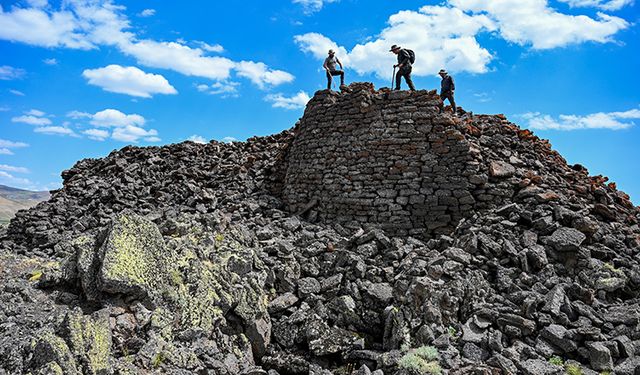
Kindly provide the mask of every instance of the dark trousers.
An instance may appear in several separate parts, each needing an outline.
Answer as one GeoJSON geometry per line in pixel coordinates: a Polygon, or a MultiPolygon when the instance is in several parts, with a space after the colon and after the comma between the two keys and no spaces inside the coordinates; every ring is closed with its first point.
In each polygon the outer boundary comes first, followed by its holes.
{"type": "Polygon", "coordinates": [[[404,77],[411,91],[415,91],[415,87],[412,81],[411,77],[412,67],[410,66],[402,66],[398,71],[395,78],[396,80],[396,90],[400,90],[402,77],[404,77]]]}
{"type": "Polygon", "coordinates": [[[331,89],[332,81],[332,76],[340,76],[341,83],[340,84],[341,86],[344,85],[344,71],[338,70],[335,70],[331,71],[327,71],[326,74],[328,82],[327,87],[327,89],[331,89]]]}
{"type": "Polygon", "coordinates": [[[444,91],[446,92],[441,92],[440,97],[442,101],[442,103],[440,109],[441,114],[444,110],[444,99],[448,99],[452,108],[454,115],[456,112],[456,104],[454,98],[454,93],[451,91],[444,91]]]}

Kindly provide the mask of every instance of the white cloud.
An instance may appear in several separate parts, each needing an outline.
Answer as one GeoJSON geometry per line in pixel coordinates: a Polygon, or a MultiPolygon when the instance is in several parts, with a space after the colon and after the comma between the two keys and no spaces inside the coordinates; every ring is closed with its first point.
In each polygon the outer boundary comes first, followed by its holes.
{"type": "Polygon", "coordinates": [[[16,142],[3,139],[0,139],[0,147],[8,149],[13,148],[24,148],[30,146],[26,143],[22,142],[16,142]]]}
{"type": "Polygon", "coordinates": [[[112,134],[112,138],[119,141],[128,142],[137,142],[141,139],[148,142],[157,142],[161,140],[157,137],[158,133],[155,129],[146,130],[140,127],[136,126],[127,125],[125,126],[116,128],[112,134]]]}
{"type": "Polygon", "coordinates": [[[30,110],[25,112],[25,114],[33,116],[41,117],[45,116],[46,113],[42,111],[34,109],[32,109],[30,110]]]}
{"type": "Polygon", "coordinates": [[[26,73],[24,69],[12,67],[13,66],[3,65],[5,66],[0,66],[0,80],[13,80],[22,78],[25,74],[26,73]]]}
{"type": "Polygon", "coordinates": [[[93,116],[92,114],[75,110],[68,113],[67,112],[67,117],[69,117],[73,119],[90,118],[94,117],[93,116]]]}
{"type": "Polygon", "coordinates": [[[115,127],[138,126],[143,126],[146,121],[143,116],[136,114],[126,114],[118,110],[112,109],[105,109],[105,110],[98,112],[92,116],[90,123],[98,127],[115,127]]]}
{"type": "Polygon", "coordinates": [[[628,27],[629,23],[623,19],[598,12],[596,20],[584,15],[573,16],[561,13],[550,7],[547,0],[449,0],[450,4],[466,12],[485,15],[495,21],[498,27],[498,33],[506,40],[521,45],[530,45],[535,49],[547,49],[588,42],[606,43],[612,41],[612,36],[619,31],[628,27]]]}
{"type": "Polygon", "coordinates": [[[24,96],[26,95],[22,92],[18,90],[12,89],[10,89],[9,92],[17,96],[24,96]]]}
{"type": "Polygon", "coordinates": [[[102,141],[108,138],[124,142],[135,143],[141,140],[148,142],[159,142],[158,131],[154,129],[144,129],[147,120],[142,116],[138,114],[127,114],[115,109],[106,109],[93,114],[87,112],[73,111],[69,112],[66,116],[75,119],[89,119],[89,123],[97,128],[83,130],[81,133],[93,140],[102,141]]]}
{"type": "Polygon", "coordinates": [[[191,141],[200,144],[204,144],[208,143],[207,139],[199,135],[193,135],[186,140],[191,141]]]}
{"type": "Polygon", "coordinates": [[[13,151],[11,149],[28,147],[29,145],[27,143],[21,142],[16,142],[3,139],[0,139],[0,155],[14,155],[13,151]]]}
{"type": "Polygon", "coordinates": [[[235,97],[239,96],[237,87],[241,84],[231,81],[227,81],[225,82],[215,82],[210,85],[204,84],[200,84],[196,86],[197,90],[211,95],[219,95],[223,98],[235,97]]]}
{"type": "Polygon", "coordinates": [[[48,4],[48,0],[27,0],[28,3],[33,7],[39,8],[43,8],[47,6],[48,4]]]}
{"type": "Polygon", "coordinates": [[[388,51],[393,43],[416,51],[414,74],[420,76],[432,75],[442,67],[452,71],[465,71],[475,73],[483,73],[489,70],[488,65],[494,57],[487,49],[481,46],[476,38],[482,32],[493,32],[507,41],[537,49],[547,49],[588,42],[609,43],[618,31],[629,27],[629,23],[623,19],[598,12],[596,19],[583,15],[568,15],[552,9],[547,0],[449,0],[443,5],[422,7],[417,11],[404,10],[391,15],[388,20],[388,26],[368,42],[356,45],[350,50],[321,34],[311,33],[295,36],[294,39],[302,51],[310,53],[319,60],[326,58],[328,49],[334,49],[345,65],[360,74],[375,73],[378,77],[386,79],[390,74],[390,68],[396,61],[396,57],[388,51]]]}
{"type": "Polygon", "coordinates": [[[324,5],[325,4],[337,2],[340,0],[293,0],[291,1],[295,4],[300,4],[303,6],[305,13],[309,13],[308,14],[316,12],[320,10],[321,10],[324,5]]]}
{"type": "Polygon", "coordinates": [[[78,137],[78,135],[71,129],[67,127],[61,126],[42,126],[34,129],[34,132],[39,133],[50,135],[54,135],[69,136],[78,137]]]}
{"type": "Polygon", "coordinates": [[[628,5],[633,4],[634,0],[557,0],[567,4],[572,7],[593,7],[609,11],[613,11],[618,10],[628,5]]]}
{"type": "Polygon", "coordinates": [[[156,14],[156,10],[154,9],[144,9],[140,14],[141,17],[151,17],[155,15],[156,14]]]}
{"type": "Polygon", "coordinates": [[[310,99],[309,95],[303,91],[299,91],[296,95],[290,97],[286,97],[281,94],[274,94],[266,96],[264,100],[271,102],[274,108],[282,108],[290,110],[299,109],[304,108],[310,99]]]}
{"type": "Polygon", "coordinates": [[[294,81],[294,76],[284,71],[271,69],[265,64],[260,62],[246,61],[242,61],[236,64],[235,68],[239,76],[247,78],[259,87],[264,88],[267,86],[275,86],[284,83],[288,83],[294,81]]]}
{"type": "Polygon", "coordinates": [[[46,58],[48,59],[44,59],[43,62],[44,63],[47,65],[57,65],[58,63],[57,59],[53,58],[46,58]]]}
{"type": "Polygon", "coordinates": [[[475,37],[479,32],[495,30],[495,24],[486,15],[469,15],[456,8],[441,6],[424,6],[418,11],[401,11],[389,17],[389,26],[382,31],[377,38],[363,44],[358,44],[349,51],[321,34],[311,33],[296,36],[294,39],[303,51],[312,53],[319,60],[326,58],[328,49],[335,49],[339,59],[349,68],[356,70],[359,74],[374,73],[381,78],[386,78],[391,75],[390,69],[397,61],[397,56],[388,51],[391,45],[396,44],[413,50],[416,54],[416,61],[413,71],[417,76],[431,76],[444,67],[451,71],[465,71],[477,73],[487,72],[492,56],[489,51],[481,47],[475,37]]]}
{"type": "Polygon", "coordinates": [[[229,136],[222,138],[222,142],[229,143],[238,142],[238,138],[237,140],[236,138],[229,136]]]}
{"type": "Polygon", "coordinates": [[[223,57],[213,56],[205,56],[203,50],[199,48],[192,48],[182,44],[174,42],[159,42],[151,40],[141,40],[141,41],[125,44],[121,46],[123,52],[134,57],[140,64],[156,68],[168,69],[173,70],[188,76],[194,76],[207,78],[215,80],[226,80],[230,75],[230,71],[235,65],[233,61],[223,57]]]}
{"type": "Polygon", "coordinates": [[[88,129],[81,132],[84,134],[88,136],[88,138],[99,141],[103,141],[107,138],[108,138],[110,134],[109,131],[100,129],[88,129]]]}
{"type": "Polygon", "coordinates": [[[29,170],[26,168],[22,167],[18,167],[4,164],[0,164],[0,171],[12,172],[17,173],[29,173],[29,170]]]}
{"type": "Polygon", "coordinates": [[[220,53],[224,52],[224,49],[222,45],[218,44],[211,45],[204,42],[199,41],[195,42],[200,45],[205,51],[215,53],[220,53]]]}
{"type": "Polygon", "coordinates": [[[32,125],[38,126],[51,124],[51,120],[47,118],[37,116],[29,115],[25,115],[21,116],[18,116],[11,119],[12,122],[29,124],[32,125]]]}
{"type": "Polygon", "coordinates": [[[6,106],[0,106],[0,112],[5,112],[10,111],[10,107],[6,106]]]}
{"type": "MultiPolygon", "coordinates": [[[[133,57],[141,64],[149,67],[173,70],[185,75],[212,79],[216,81],[228,79],[236,63],[228,58],[216,56],[205,56],[206,52],[221,52],[222,47],[218,45],[210,45],[200,42],[201,48],[193,48],[179,42],[167,42],[148,39],[140,39],[130,31],[130,23],[123,11],[126,8],[114,4],[112,0],[67,0],[62,2],[58,10],[49,7],[43,9],[35,7],[27,8],[16,5],[6,12],[0,6],[0,39],[47,47],[60,47],[78,49],[91,49],[103,46],[114,46],[123,53],[133,57]]],[[[277,82],[291,82],[285,78],[284,72],[265,68],[267,74],[258,81],[273,84],[277,82]]],[[[250,77],[254,83],[258,78],[250,77]]]]}
{"type": "Polygon", "coordinates": [[[618,130],[630,128],[636,124],[630,120],[640,119],[640,109],[633,109],[623,112],[613,112],[605,113],[601,112],[582,116],[576,115],[560,115],[556,118],[536,112],[526,113],[520,116],[528,122],[528,127],[533,129],[546,130],[566,130],[593,129],[605,129],[618,130]]]}
{"type": "Polygon", "coordinates": [[[11,186],[25,187],[33,185],[31,181],[25,178],[22,178],[16,177],[11,174],[4,171],[0,171],[0,184],[11,186]]]}
{"type": "Polygon", "coordinates": [[[150,98],[154,94],[177,94],[176,90],[162,75],[146,73],[135,67],[125,67],[113,64],[102,68],[85,70],[82,74],[88,81],[92,85],[98,86],[109,92],[120,93],[138,97],[150,98]]]}

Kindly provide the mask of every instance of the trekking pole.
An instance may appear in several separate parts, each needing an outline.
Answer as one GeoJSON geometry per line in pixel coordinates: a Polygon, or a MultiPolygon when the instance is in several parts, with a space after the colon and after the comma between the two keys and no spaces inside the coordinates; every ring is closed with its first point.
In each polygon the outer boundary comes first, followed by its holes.
{"type": "Polygon", "coordinates": [[[396,68],[394,65],[393,71],[391,83],[391,85],[390,89],[393,90],[393,84],[396,72],[396,68]]]}

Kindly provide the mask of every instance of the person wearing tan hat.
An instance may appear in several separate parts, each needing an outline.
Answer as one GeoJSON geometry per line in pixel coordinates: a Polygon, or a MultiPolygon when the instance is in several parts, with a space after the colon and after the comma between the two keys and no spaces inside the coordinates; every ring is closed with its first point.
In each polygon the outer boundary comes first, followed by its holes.
{"type": "Polygon", "coordinates": [[[412,69],[412,65],[415,60],[415,56],[411,50],[404,49],[397,45],[393,45],[389,51],[397,55],[397,59],[398,63],[393,68],[399,68],[395,76],[396,84],[395,90],[400,90],[402,77],[404,77],[411,91],[415,91],[415,87],[412,81],[411,75],[412,69]]]}
{"type": "Polygon", "coordinates": [[[323,66],[326,72],[327,80],[328,80],[327,89],[330,90],[332,83],[332,76],[340,76],[341,83],[340,87],[344,86],[344,73],[343,66],[339,59],[335,56],[335,52],[332,48],[328,52],[328,56],[325,60],[323,66]],[[338,64],[340,67],[340,69],[337,69],[338,64]]]}
{"type": "Polygon", "coordinates": [[[444,100],[448,99],[452,108],[453,114],[456,114],[456,104],[454,99],[454,95],[455,85],[453,78],[449,75],[445,69],[442,69],[438,72],[442,79],[441,84],[441,91],[440,95],[442,102],[440,109],[441,114],[444,110],[444,100]]]}

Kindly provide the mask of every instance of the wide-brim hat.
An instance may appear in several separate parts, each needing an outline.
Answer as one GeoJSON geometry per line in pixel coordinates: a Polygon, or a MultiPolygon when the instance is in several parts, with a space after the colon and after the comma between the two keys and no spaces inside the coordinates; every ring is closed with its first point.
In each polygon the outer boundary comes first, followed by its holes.
{"type": "Polygon", "coordinates": [[[328,54],[335,54],[335,51],[333,49],[329,49],[328,54]]]}
{"type": "Polygon", "coordinates": [[[447,71],[445,69],[441,69],[438,74],[447,74],[447,71]]]}
{"type": "Polygon", "coordinates": [[[392,45],[391,49],[388,51],[390,52],[400,49],[401,49],[401,47],[396,45],[392,45]]]}

